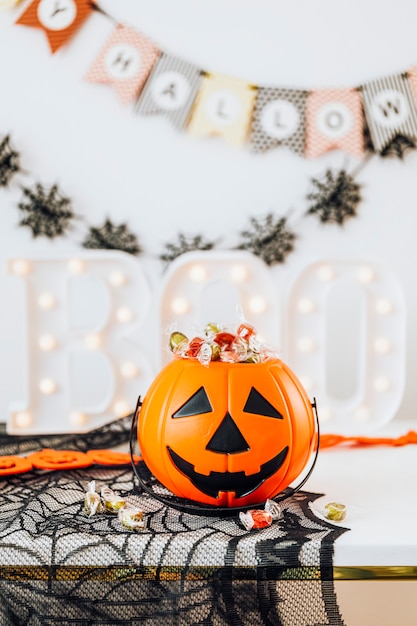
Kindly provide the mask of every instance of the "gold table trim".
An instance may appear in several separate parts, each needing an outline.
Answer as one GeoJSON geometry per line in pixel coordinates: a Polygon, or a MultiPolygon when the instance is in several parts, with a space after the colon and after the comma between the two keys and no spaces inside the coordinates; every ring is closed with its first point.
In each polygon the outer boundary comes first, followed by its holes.
{"type": "MultiPolygon", "coordinates": [[[[141,567],[117,565],[111,566],[26,566],[19,565],[10,566],[0,566],[0,580],[20,581],[37,580],[75,581],[86,580],[94,580],[106,582],[135,579],[140,580],[206,580],[227,572],[228,567],[155,567],[151,566],[141,567]]],[[[343,567],[338,566],[333,568],[332,579],[337,581],[342,580],[410,580],[417,579],[417,566],[377,566],[343,567]]],[[[279,568],[265,566],[262,570],[263,576],[270,579],[289,580],[319,580],[324,576],[319,567],[279,568]]],[[[253,580],[258,578],[259,570],[255,567],[234,567],[229,569],[233,580],[253,580]]]]}

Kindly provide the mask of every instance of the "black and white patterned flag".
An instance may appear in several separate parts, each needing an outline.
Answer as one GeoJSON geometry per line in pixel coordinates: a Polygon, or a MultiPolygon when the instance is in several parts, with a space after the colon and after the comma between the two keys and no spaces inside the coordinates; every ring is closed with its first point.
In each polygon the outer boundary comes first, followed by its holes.
{"type": "Polygon", "coordinates": [[[280,145],[287,146],[300,155],[304,155],[305,141],[305,116],[307,91],[286,89],[271,87],[259,87],[257,94],[253,115],[250,140],[253,152],[264,152],[280,145]]]}
{"type": "Polygon", "coordinates": [[[381,152],[399,135],[412,139],[417,138],[417,112],[410,83],[404,75],[399,74],[372,81],[362,86],[365,115],[373,145],[377,152],[381,152]]]}
{"type": "Polygon", "coordinates": [[[194,65],[170,54],[162,53],[155,65],[136,105],[136,112],[140,114],[161,114],[167,116],[178,129],[184,129],[202,79],[202,71],[194,65]]]}

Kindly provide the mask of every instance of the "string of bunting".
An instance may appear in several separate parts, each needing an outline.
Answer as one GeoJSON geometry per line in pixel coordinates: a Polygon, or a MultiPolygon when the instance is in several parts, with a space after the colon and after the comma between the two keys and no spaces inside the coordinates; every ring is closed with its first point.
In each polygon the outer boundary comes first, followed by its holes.
{"type": "MultiPolygon", "coordinates": [[[[312,158],[338,148],[358,158],[370,149],[381,155],[393,150],[402,156],[403,147],[415,147],[417,135],[417,67],[351,88],[321,89],[312,90],[256,85],[245,80],[209,71],[164,50],[146,35],[131,26],[122,24],[90,0],[32,0],[15,22],[45,31],[52,54],[56,52],[70,40],[93,12],[98,12],[114,22],[114,27],[83,78],[88,82],[106,84],[114,89],[123,104],[131,103],[139,115],[164,115],[178,129],[199,137],[216,135],[236,145],[248,143],[252,152],[261,153],[285,145],[297,154],[312,158]]],[[[8,9],[17,5],[20,0],[0,0],[8,9]]]]}

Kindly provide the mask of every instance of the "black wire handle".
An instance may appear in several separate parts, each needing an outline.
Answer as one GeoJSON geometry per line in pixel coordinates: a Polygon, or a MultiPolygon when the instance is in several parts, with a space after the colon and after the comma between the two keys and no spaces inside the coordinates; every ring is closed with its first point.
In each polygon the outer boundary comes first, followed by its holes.
{"type": "MultiPolygon", "coordinates": [[[[140,411],[142,405],[141,396],[139,396],[137,402],[135,411],[133,415],[130,436],[130,448],[131,464],[140,489],[166,506],[171,507],[186,513],[211,516],[230,516],[242,511],[252,509],[258,506],[263,506],[264,503],[247,505],[238,507],[218,507],[214,505],[206,505],[190,500],[174,496],[170,499],[166,498],[155,492],[144,481],[138,471],[134,460],[133,443],[137,435],[137,427],[140,411]]],[[[280,502],[290,497],[300,490],[310,477],[316,464],[320,445],[320,434],[319,421],[316,398],[313,398],[313,403],[311,403],[314,413],[316,427],[313,436],[315,438],[317,434],[317,446],[313,460],[308,472],[298,485],[294,488],[288,487],[279,494],[271,499],[276,502],[280,502]]],[[[145,466],[147,465],[142,461],[145,466]]]]}

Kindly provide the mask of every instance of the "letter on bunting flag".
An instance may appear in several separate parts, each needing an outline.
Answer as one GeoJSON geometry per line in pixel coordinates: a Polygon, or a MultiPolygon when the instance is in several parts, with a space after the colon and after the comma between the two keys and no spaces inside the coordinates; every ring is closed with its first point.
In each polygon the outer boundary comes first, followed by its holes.
{"type": "Polygon", "coordinates": [[[258,87],[252,123],[250,140],[253,152],[264,152],[280,145],[287,146],[299,155],[304,155],[305,139],[305,127],[306,91],[286,89],[271,87],[258,87]]]}
{"type": "Polygon", "coordinates": [[[194,65],[170,54],[162,53],[155,65],[144,87],[136,105],[136,112],[143,115],[152,114],[162,114],[169,118],[174,125],[180,130],[185,126],[202,79],[202,71],[194,65]]]}
{"type": "Polygon", "coordinates": [[[317,157],[331,150],[340,149],[360,158],[364,151],[364,136],[362,106],[362,100],[358,91],[351,89],[324,89],[311,92],[307,97],[306,122],[306,145],[305,156],[310,157],[317,157]]]}
{"type": "Polygon", "coordinates": [[[55,52],[71,38],[93,10],[90,0],[34,0],[21,15],[16,22],[16,24],[30,26],[44,30],[48,39],[49,45],[52,53],[55,52]]]}
{"type": "Polygon", "coordinates": [[[120,24],[113,30],[90,67],[84,79],[90,82],[108,84],[115,89],[120,99],[124,104],[134,100],[137,96],[145,82],[159,54],[159,50],[155,44],[145,36],[131,28],[120,24]]]}
{"type": "Polygon", "coordinates": [[[370,82],[362,86],[365,115],[368,125],[372,142],[376,151],[381,153],[398,134],[411,139],[417,138],[417,112],[410,83],[404,75],[394,75],[370,82]]]}
{"type": "Polygon", "coordinates": [[[195,101],[188,129],[191,134],[195,136],[220,135],[228,141],[237,145],[243,143],[246,139],[256,91],[254,87],[243,80],[217,74],[207,74],[203,79],[195,101]]]}

